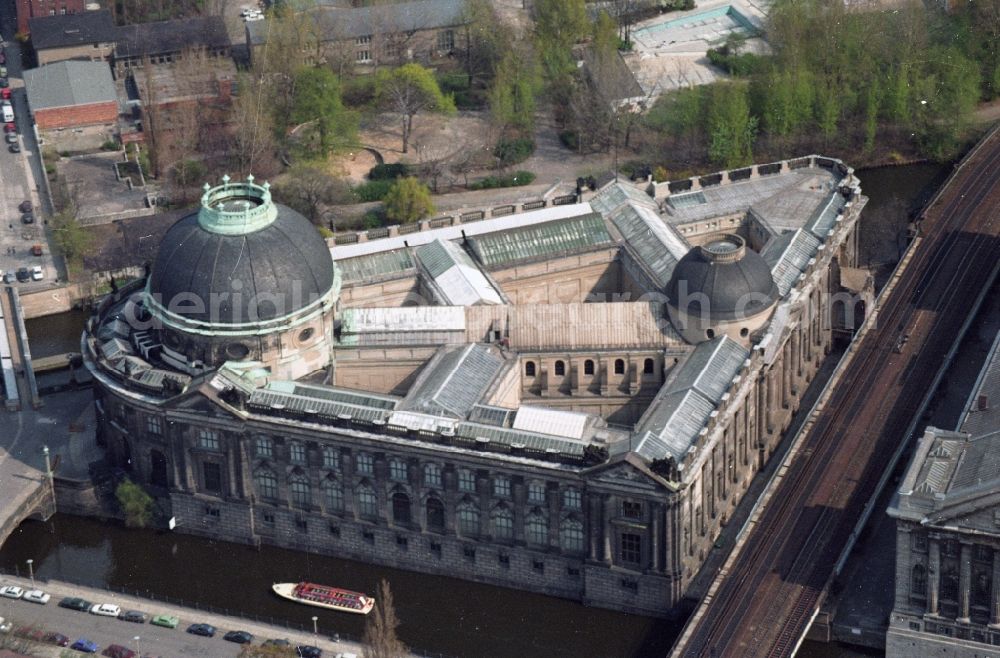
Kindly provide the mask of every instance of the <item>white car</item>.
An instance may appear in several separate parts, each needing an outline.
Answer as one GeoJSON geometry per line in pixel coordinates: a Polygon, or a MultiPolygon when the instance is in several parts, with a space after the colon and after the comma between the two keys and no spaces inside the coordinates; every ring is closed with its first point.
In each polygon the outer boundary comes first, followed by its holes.
{"type": "Polygon", "coordinates": [[[17,586],[10,585],[0,588],[0,596],[7,597],[5,598],[19,599],[23,596],[24,590],[17,586]]]}
{"type": "Polygon", "coordinates": [[[47,604],[50,599],[50,594],[38,589],[30,590],[24,593],[23,600],[40,604],[47,604]]]}
{"type": "Polygon", "coordinates": [[[35,281],[40,281],[44,279],[44,269],[40,266],[37,265],[32,268],[31,273],[32,279],[35,281]]]}
{"type": "Polygon", "coordinates": [[[2,617],[0,617],[0,633],[7,633],[11,631],[12,627],[12,623],[7,621],[2,617]]]}
{"type": "Polygon", "coordinates": [[[119,606],[113,604],[105,603],[103,604],[96,604],[91,607],[90,612],[96,615],[114,617],[120,616],[121,610],[119,606]]]}

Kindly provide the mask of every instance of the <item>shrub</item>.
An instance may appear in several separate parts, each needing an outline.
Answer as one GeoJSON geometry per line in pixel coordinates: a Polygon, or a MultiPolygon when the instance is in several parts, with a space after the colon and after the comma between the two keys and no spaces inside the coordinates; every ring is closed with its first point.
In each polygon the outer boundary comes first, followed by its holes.
{"type": "Polygon", "coordinates": [[[444,93],[465,91],[469,89],[469,76],[463,72],[450,72],[448,73],[439,73],[437,77],[439,87],[444,93]]]}
{"type": "Polygon", "coordinates": [[[104,151],[116,151],[120,149],[119,145],[117,141],[113,139],[109,139],[101,144],[100,149],[104,151]]]}
{"type": "Polygon", "coordinates": [[[383,227],[384,223],[383,217],[381,209],[374,209],[366,212],[361,219],[362,227],[367,230],[383,227]]]}
{"type": "Polygon", "coordinates": [[[341,87],[341,95],[342,101],[346,106],[357,107],[364,106],[373,104],[375,99],[375,83],[374,76],[366,75],[356,77],[342,80],[341,87]]]}
{"type": "Polygon", "coordinates": [[[511,175],[501,176],[490,176],[470,184],[469,189],[474,190],[493,189],[507,187],[523,186],[531,184],[535,179],[535,174],[528,171],[520,170],[511,175]]]}
{"type": "Polygon", "coordinates": [[[574,151],[579,151],[579,139],[577,134],[575,131],[565,130],[559,133],[560,142],[567,148],[574,151]]]}
{"type": "Polygon", "coordinates": [[[435,209],[427,187],[412,177],[406,177],[393,182],[391,189],[384,199],[384,210],[386,218],[389,222],[408,223],[416,221],[433,213],[435,209]]]}
{"type": "Polygon", "coordinates": [[[141,487],[130,480],[125,479],[116,487],[115,495],[125,515],[126,525],[130,527],[144,527],[149,524],[152,519],[153,509],[153,499],[141,487]]]}
{"type": "Polygon", "coordinates": [[[393,163],[391,164],[381,164],[377,165],[370,170],[367,177],[370,181],[385,180],[392,180],[410,175],[410,167],[404,163],[393,163]]]}
{"type": "Polygon", "coordinates": [[[360,202],[368,202],[381,201],[389,191],[394,181],[392,180],[374,180],[367,182],[352,189],[355,198],[360,202]]]}
{"type": "Polygon", "coordinates": [[[508,166],[520,163],[527,159],[533,153],[535,146],[534,141],[529,138],[512,138],[514,139],[501,138],[498,142],[495,148],[495,154],[500,160],[501,166],[508,166]]]}

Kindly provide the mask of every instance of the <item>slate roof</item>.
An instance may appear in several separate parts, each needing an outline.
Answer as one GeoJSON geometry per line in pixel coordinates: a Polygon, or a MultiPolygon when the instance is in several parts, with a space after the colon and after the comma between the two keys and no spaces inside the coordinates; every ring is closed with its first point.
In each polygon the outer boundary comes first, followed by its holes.
{"type": "Polygon", "coordinates": [[[39,68],[27,70],[23,72],[30,109],[34,112],[45,109],[71,107],[110,102],[117,102],[117,95],[109,66],[104,62],[74,61],[70,60],[53,63],[39,68]]]}
{"type": "MultiPolygon", "coordinates": [[[[418,0],[414,2],[404,2],[347,8],[323,6],[315,9],[316,21],[324,35],[323,41],[334,41],[372,35],[376,30],[385,33],[400,33],[464,25],[464,0],[418,0]]],[[[255,21],[246,25],[248,44],[252,46],[265,44],[268,31],[267,21],[255,21]]]]}
{"type": "Polygon", "coordinates": [[[466,418],[502,367],[504,359],[489,347],[475,344],[459,347],[447,346],[440,348],[418,377],[400,406],[400,410],[447,416],[462,419],[466,418]]]}
{"type": "Polygon", "coordinates": [[[32,44],[37,51],[97,43],[113,43],[117,37],[117,30],[109,10],[99,10],[80,13],[30,18],[28,24],[32,44]]]}
{"type": "Polygon", "coordinates": [[[189,47],[221,48],[230,46],[231,42],[223,19],[218,16],[206,16],[121,26],[117,28],[116,43],[114,54],[116,58],[163,54],[180,52],[189,47]]]}

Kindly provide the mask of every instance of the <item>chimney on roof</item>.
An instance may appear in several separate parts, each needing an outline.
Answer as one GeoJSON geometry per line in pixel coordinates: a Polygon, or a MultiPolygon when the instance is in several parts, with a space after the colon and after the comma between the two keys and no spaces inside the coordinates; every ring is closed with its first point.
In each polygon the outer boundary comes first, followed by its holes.
{"type": "Polygon", "coordinates": [[[977,407],[979,411],[983,411],[988,410],[989,406],[988,401],[988,396],[984,394],[978,396],[977,407]]]}

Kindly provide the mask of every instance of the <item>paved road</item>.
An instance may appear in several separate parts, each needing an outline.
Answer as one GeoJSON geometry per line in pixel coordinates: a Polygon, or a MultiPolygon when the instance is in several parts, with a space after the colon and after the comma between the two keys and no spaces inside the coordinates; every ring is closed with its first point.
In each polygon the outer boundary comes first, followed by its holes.
{"type": "MultiPolygon", "coordinates": [[[[308,644],[319,646],[327,657],[333,658],[339,652],[361,653],[360,647],[285,629],[153,602],[108,592],[53,582],[38,585],[53,596],[51,601],[43,606],[18,600],[0,599],[0,615],[10,620],[16,625],[33,625],[69,636],[73,639],[84,636],[98,644],[102,649],[111,644],[121,644],[135,649],[138,644],[142,653],[168,658],[187,656],[210,658],[224,658],[238,655],[240,646],[223,640],[222,636],[229,630],[246,630],[255,636],[255,644],[269,638],[284,638],[295,644],[308,644]],[[63,596],[78,596],[94,603],[113,603],[127,610],[141,610],[149,615],[172,614],[180,618],[179,628],[171,629],[144,624],[135,624],[108,617],[102,617],[57,607],[57,603],[63,596]],[[185,628],[194,623],[210,623],[220,629],[212,639],[186,633],[185,628]]],[[[30,588],[30,581],[25,578],[4,577],[1,582],[30,588]]]]}

